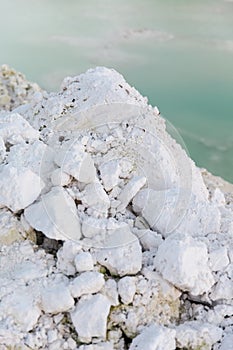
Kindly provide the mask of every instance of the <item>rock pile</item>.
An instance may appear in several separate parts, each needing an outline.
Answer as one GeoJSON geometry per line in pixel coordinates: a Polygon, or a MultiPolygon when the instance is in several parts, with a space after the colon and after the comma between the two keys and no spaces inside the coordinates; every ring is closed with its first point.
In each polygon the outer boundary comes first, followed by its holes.
{"type": "Polygon", "coordinates": [[[198,169],[180,145],[166,132],[166,124],[156,107],[152,108],[138,92],[127,84],[122,76],[113,70],[101,67],[89,70],[77,77],[64,79],[59,93],[48,93],[25,81],[21,75],[4,66],[0,74],[1,104],[0,119],[0,344],[0,349],[125,350],[173,350],[178,349],[229,350],[233,348],[233,203],[231,195],[207,177],[206,172],[198,169]]]}

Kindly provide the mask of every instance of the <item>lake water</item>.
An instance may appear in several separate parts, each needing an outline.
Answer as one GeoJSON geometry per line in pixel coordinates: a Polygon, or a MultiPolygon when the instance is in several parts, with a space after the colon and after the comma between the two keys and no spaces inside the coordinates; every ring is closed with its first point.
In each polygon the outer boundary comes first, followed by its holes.
{"type": "Polygon", "coordinates": [[[128,82],[149,98],[150,104],[158,106],[163,116],[175,126],[182,136],[191,156],[197,164],[233,182],[233,0],[176,0],[116,0],[0,0],[1,17],[0,28],[0,64],[7,63],[26,74],[27,78],[35,81],[48,90],[57,90],[63,78],[68,75],[76,75],[96,65],[102,65],[115,68],[124,75],[128,82]]]}

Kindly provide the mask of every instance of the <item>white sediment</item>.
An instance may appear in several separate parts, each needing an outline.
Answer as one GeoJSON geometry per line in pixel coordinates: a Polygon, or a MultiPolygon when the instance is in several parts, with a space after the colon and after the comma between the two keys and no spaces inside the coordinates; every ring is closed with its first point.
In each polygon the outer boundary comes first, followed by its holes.
{"type": "Polygon", "coordinates": [[[47,93],[34,84],[28,83],[22,75],[4,66],[0,73],[0,214],[0,349],[18,348],[22,349],[113,350],[172,350],[178,348],[197,350],[232,350],[233,339],[233,186],[203,170],[198,169],[182,148],[167,132],[164,119],[160,117],[157,107],[153,108],[147,104],[147,100],[128,84],[120,74],[110,68],[98,67],[76,77],[64,79],[59,93],[47,93]]]}

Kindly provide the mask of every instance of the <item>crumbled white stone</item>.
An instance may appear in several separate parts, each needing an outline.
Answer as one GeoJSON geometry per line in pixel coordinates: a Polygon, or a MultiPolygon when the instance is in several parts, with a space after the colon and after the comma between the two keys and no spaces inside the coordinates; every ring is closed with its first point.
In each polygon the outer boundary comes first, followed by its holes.
{"type": "Polygon", "coordinates": [[[113,275],[117,275],[122,276],[129,274],[136,274],[141,269],[142,263],[142,254],[141,247],[138,240],[136,236],[132,234],[128,226],[123,227],[123,228],[115,230],[105,241],[102,249],[98,249],[96,252],[96,257],[98,262],[102,265],[106,267],[113,275]]]}
{"type": "Polygon", "coordinates": [[[68,174],[64,172],[60,169],[56,169],[52,172],[51,176],[51,180],[53,185],[56,186],[65,186],[69,184],[71,180],[71,178],[68,174]]]}
{"type": "Polygon", "coordinates": [[[8,209],[4,208],[0,210],[0,245],[9,245],[16,241],[20,241],[23,239],[24,229],[23,225],[17,219],[8,209]]]}
{"type": "Polygon", "coordinates": [[[74,261],[77,272],[89,271],[93,270],[94,266],[92,255],[88,252],[82,252],[77,254],[74,261]]]}
{"type": "Polygon", "coordinates": [[[208,252],[205,244],[187,235],[181,234],[172,234],[159,246],[157,254],[154,261],[154,264],[157,270],[161,273],[164,278],[182,290],[191,292],[194,295],[202,294],[209,291],[214,283],[214,279],[211,273],[211,271],[208,265],[208,252]]]}
{"type": "Polygon", "coordinates": [[[133,339],[132,343],[129,348],[129,350],[143,350],[147,349],[148,350],[173,350],[176,348],[175,337],[175,331],[171,329],[164,327],[152,324],[152,325],[144,329],[141,334],[140,334],[135,338],[133,339]]]}
{"type": "Polygon", "coordinates": [[[74,260],[76,256],[81,250],[81,245],[77,242],[71,241],[69,240],[64,242],[63,246],[58,250],[57,255],[57,269],[66,275],[74,275],[76,271],[74,260]]]}
{"type": "Polygon", "coordinates": [[[133,300],[134,296],[136,292],[136,281],[135,277],[129,277],[128,276],[121,278],[118,282],[118,292],[121,299],[121,302],[126,305],[131,303],[133,300]]]}
{"type": "Polygon", "coordinates": [[[92,213],[96,213],[97,217],[106,217],[110,206],[110,201],[107,194],[103,188],[103,186],[98,182],[94,182],[96,183],[89,184],[87,185],[82,193],[80,198],[84,206],[88,207],[91,212],[92,213]]]}
{"type": "Polygon", "coordinates": [[[0,122],[0,135],[6,144],[6,141],[12,145],[22,142],[35,140],[39,138],[39,131],[35,130],[20,114],[16,113],[12,113],[4,112],[6,113],[1,113],[0,122]]]}
{"type": "Polygon", "coordinates": [[[80,239],[81,235],[80,221],[79,220],[77,210],[74,201],[62,187],[54,187],[48,194],[42,195],[40,201],[30,206],[25,210],[24,214],[26,219],[30,224],[33,227],[37,230],[43,232],[48,238],[65,240],[70,239],[76,240],[80,239]]]}
{"type": "Polygon", "coordinates": [[[6,153],[6,149],[4,141],[2,137],[0,135],[0,163],[4,160],[6,153]]]}
{"type": "Polygon", "coordinates": [[[223,340],[219,349],[220,350],[233,350],[233,334],[227,334],[223,339],[223,340]]]}
{"type": "Polygon", "coordinates": [[[111,305],[115,306],[119,305],[119,298],[118,293],[117,282],[113,279],[109,278],[105,283],[105,284],[101,291],[102,294],[108,297],[108,298],[111,303],[111,305]]]}
{"type": "Polygon", "coordinates": [[[221,247],[223,248],[216,249],[210,252],[209,257],[210,266],[212,271],[217,271],[222,270],[228,265],[230,261],[229,260],[227,247],[221,247]]]}
{"type": "Polygon", "coordinates": [[[146,178],[142,176],[136,176],[131,179],[122,190],[117,198],[121,203],[118,207],[117,209],[120,211],[124,210],[131,201],[139,191],[146,183],[146,178]]]}
{"type": "Polygon", "coordinates": [[[6,165],[1,168],[0,175],[0,206],[6,206],[14,212],[18,211],[25,208],[36,200],[44,186],[44,184],[40,177],[28,169],[23,167],[19,168],[16,168],[10,165],[6,165]]]}
{"type": "Polygon", "coordinates": [[[74,306],[74,300],[70,293],[68,285],[67,285],[63,283],[54,283],[44,288],[41,293],[41,305],[42,309],[45,313],[49,313],[56,314],[62,312],[68,311],[70,309],[74,306]]]}
{"type": "Polygon", "coordinates": [[[93,294],[98,292],[101,290],[105,283],[104,276],[103,274],[95,271],[88,271],[82,273],[71,282],[69,287],[72,295],[75,299],[85,294],[93,294]]]}
{"type": "Polygon", "coordinates": [[[77,304],[74,311],[71,314],[71,318],[78,335],[80,341],[87,343],[91,342],[91,339],[95,337],[105,340],[106,336],[107,326],[107,319],[110,309],[110,302],[106,296],[99,294],[97,294],[87,298],[82,297],[77,304]]]}
{"type": "Polygon", "coordinates": [[[90,345],[83,345],[78,349],[83,350],[114,350],[113,345],[112,343],[108,342],[103,342],[99,343],[90,345]]]}
{"type": "Polygon", "coordinates": [[[37,322],[41,314],[41,310],[36,303],[32,294],[25,288],[21,288],[14,291],[12,295],[8,295],[4,298],[0,307],[0,312],[2,316],[11,316],[14,320],[20,327],[23,331],[27,332],[33,329],[37,322]]]}
{"type": "Polygon", "coordinates": [[[76,142],[63,146],[61,150],[59,150],[55,158],[57,165],[61,167],[62,171],[67,173],[71,175],[80,182],[89,183],[93,182],[96,176],[96,171],[93,160],[89,153],[86,153],[84,147],[80,144],[76,142]]]}
{"type": "Polygon", "coordinates": [[[145,220],[149,223],[150,227],[162,233],[166,237],[172,232],[185,232],[194,236],[214,232],[219,232],[220,228],[221,218],[219,210],[215,205],[202,201],[197,201],[197,198],[187,191],[180,189],[173,189],[158,191],[149,188],[147,189],[143,189],[133,198],[133,207],[136,213],[141,214],[145,220]]]}
{"type": "Polygon", "coordinates": [[[139,229],[134,229],[133,232],[138,238],[144,250],[149,250],[154,249],[159,247],[163,241],[162,236],[154,231],[147,229],[143,229],[137,230],[139,229]]]}
{"type": "Polygon", "coordinates": [[[222,336],[222,329],[210,324],[197,321],[188,321],[176,327],[176,339],[178,347],[183,348],[190,348],[195,349],[199,347],[202,349],[211,350],[213,344],[220,340],[222,336]]]}
{"type": "MultiPolygon", "coordinates": [[[[220,300],[224,299],[232,301],[233,296],[232,289],[233,282],[232,280],[232,276],[230,276],[226,273],[225,273],[220,276],[218,281],[217,283],[213,288],[210,295],[212,300],[217,301],[215,300],[220,300]]],[[[232,265],[231,267],[233,272],[233,264],[231,264],[232,265]]]]}
{"type": "Polygon", "coordinates": [[[114,159],[104,163],[103,162],[99,168],[101,177],[105,190],[108,191],[112,190],[115,186],[117,186],[120,180],[119,178],[121,171],[120,165],[118,160],[114,159]]]}

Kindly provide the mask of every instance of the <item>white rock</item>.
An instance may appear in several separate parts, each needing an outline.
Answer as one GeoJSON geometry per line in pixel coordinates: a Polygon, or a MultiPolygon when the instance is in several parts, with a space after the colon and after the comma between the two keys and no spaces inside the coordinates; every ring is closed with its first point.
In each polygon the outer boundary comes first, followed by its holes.
{"type": "Polygon", "coordinates": [[[149,223],[150,227],[162,233],[166,237],[173,232],[185,232],[194,236],[198,235],[207,234],[213,232],[219,232],[220,228],[220,220],[221,218],[219,210],[215,205],[211,204],[207,201],[198,201],[196,197],[191,192],[180,189],[171,189],[159,191],[151,189],[141,189],[133,200],[133,207],[135,212],[142,215],[145,220],[149,223]]]}
{"type": "Polygon", "coordinates": [[[103,248],[96,250],[96,257],[98,262],[109,270],[111,274],[116,275],[123,276],[129,274],[136,274],[141,269],[142,263],[142,254],[141,247],[138,240],[136,236],[132,234],[128,226],[126,226],[121,228],[114,231],[109,238],[106,239],[104,243],[103,248]]]}
{"type": "Polygon", "coordinates": [[[97,216],[104,217],[107,215],[108,210],[110,206],[110,201],[107,194],[104,189],[102,185],[98,182],[94,182],[96,183],[88,184],[82,192],[80,197],[83,204],[84,205],[89,208],[96,212],[97,216]]]}
{"type": "Polygon", "coordinates": [[[51,176],[51,180],[53,185],[56,186],[64,186],[68,185],[71,180],[71,179],[70,175],[69,175],[61,170],[62,169],[56,169],[52,172],[51,176]]]}
{"type": "Polygon", "coordinates": [[[74,275],[76,271],[76,270],[74,262],[75,257],[81,250],[81,245],[77,242],[71,241],[69,240],[64,242],[63,246],[58,250],[57,255],[57,266],[58,270],[59,270],[66,275],[74,275]]]}
{"type": "Polygon", "coordinates": [[[212,349],[212,345],[221,339],[222,335],[222,329],[211,324],[197,321],[188,321],[176,327],[176,339],[178,347],[183,348],[189,348],[195,349],[199,347],[208,350],[212,349]]]}
{"type": "Polygon", "coordinates": [[[12,316],[15,321],[22,331],[28,332],[28,331],[32,330],[37,323],[38,319],[41,314],[41,310],[36,303],[32,294],[26,288],[22,288],[18,287],[13,293],[4,298],[3,305],[0,306],[0,312],[2,316],[12,316]]]}
{"type": "Polygon", "coordinates": [[[3,138],[0,136],[0,163],[4,160],[6,153],[6,149],[3,138]]]}
{"type": "Polygon", "coordinates": [[[93,294],[98,292],[101,290],[105,283],[104,276],[103,274],[95,271],[86,271],[88,272],[84,272],[74,279],[70,284],[70,289],[71,293],[74,298],[77,298],[85,294],[93,294]]]}
{"type": "Polygon", "coordinates": [[[223,248],[216,249],[210,252],[209,257],[210,266],[213,272],[214,271],[219,271],[224,269],[230,262],[228,256],[228,252],[226,247],[221,247],[223,248]]]}
{"type": "Polygon", "coordinates": [[[93,270],[94,267],[92,255],[88,252],[82,252],[77,254],[74,261],[76,268],[77,272],[89,271],[93,270]]]}
{"type": "Polygon", "coordinates": [[[220,350],[233,350],[233,334],[227,334],[223,339],[223,340],[219,349],[220,350]]]}
{"type": "Polygon", "coordinates": [[[30,224],[34,228],[39,231],[42,231],[48,238],[64,240],[71,239],[76,240],[76,241],[80,239],[81,235],[80,221],[79,220],[76,207],[74,201],[62,187],[54,187],[50,192],[45,195],[41,196],[41,200],[27,208],[24,213],[26,219],[30,224]]]}
{"type": "Polygon", "coordinates": [[[90,345],[81,345],[81,348],[80,346],[79,350],[114,350],[113,345],[112,343],[108,342],[103,342],[99,343],[90,345]]]}
{"type": "Polygon", "coordinates": [[[159,246],[157,254],[154,261],[154,265],[158,271],[162,274],[163,278],[167,280],[174,285],[184,291],[189,291],[191,294],[196,295],[202,294],[209,291],[214,283],[214,279],[211,273],[211,271],[208,265],[208,254],[206,245],[203,243],[198,241],[187,235],[181,234],[172,234],[159,246]]]}
{"type": "Polygon", "coordinates": [[[122,303],[127,305],[131,303],[133,300],[134,296],[136,292],[136,281],[135,277],[131,277],[127,276],[122,278],[118,281],[118,292],[122,303]]]}
{"type": "Polygon", "coordinates": [[[82,232],[83,236],[89,238],[93,238],[98,235],[105,236],[105,235],[107,228],[107,220],[103,218],[98,218],[86,216],[83,220],[82,223],[82,232]]]}
{"type": "Polygon", "coordinates": [[[108,191],[112,190],[115,186],[117,186],[119,182],[119,178],[121,170],[120,166],[119,161],[114,159],[104,163],[103,162],[99,168],[101,177],[105,190],[108,191]]]}
{"type": "Polygon", "coordinates": [[[6,142],[8,142],[13,145],[19,143],[26,141],[31,141],[39,138],[39,131],[36,130],[32,128],[32,127],[20,114],[16,113],[9,113],[5,112],[7,113],[1,113],[0,124],[0,135],[6,144],[6,142]]]}
{"type": "Polygon", "coordinates": [[[172,350],[176,349],[175,336],[175,330],[170,329],[162,326],[154,325],[152,323],[152,325],[144,329],[141,334],[140,334],[135,338],[133,339],[132,343],[129,348],[129,350],[172,350]]]}
{"type": "Polygon", "coordinates": [[[107,297],[100,294],[97,294],[87,299],[83,297],[81,298],[73,312],[71,312],[71,318],[77,333],[80,341],[85,343],[89,343],[93,337],[105,340],[106,336],[107,324],[107,319],[110,309],[110,303],[107,297]]]}
{"type": "Polygon", "coordinates": [[[116,281],[113,279],[109,278],[105,283],[104,287],[102,288],[101,293],[107,297],[111,303],[111,305],[115,306],[119,305],[119,303],[118,290],[116,281]]]}
{"type": "Polygon", "coordinates": [[[41,306],[44,312],[49,313],[56,314],[62,312],[68,311],[70,309],[74,306],[74,301],[73,297],[72,297],[68,287],[65,283],[54,283],[44,288],[41,293],[41,306]]]}
{"type": "Polygon", "coordinates": [[[62,171],[73,176],[77,180],[84,183],[89,183],[93,182],[96,176],[96,170],[92,158],[90,154],[86,153],[84,148],[80,143],[74,142],[67,145],[65,144],[58,152],[55,158],[57,165],[61,167],[62,171]]]}
{"type": "Polygon", "coordinates": [[[230,279],[227,273],[223,273],[225,274],[221,275],[217,283],[212,289],[210,296],[212,300],[220,300],[224,299],[228,300],[232,300],[233,294],[232,290],[233,282],[231,277],[230,279]]]}
{"type": "Polygon", "coordinates": [[[146,183],[147,179],[143,176],[135,176],[128,182],[122,190],[117,198],[121,203],[118,207],[117,209],[120,211],[124,210],[135,196],[146,183]]]}
{"type": "Polygon", "coordinates": [[[5,206],[15,212],[25,208],[36,200],[44,186],[44,184],[40,177],[27,168],[16,168],[10,165],[7,165],[2,167],[0,174],[0,205],[5,206]]]}

